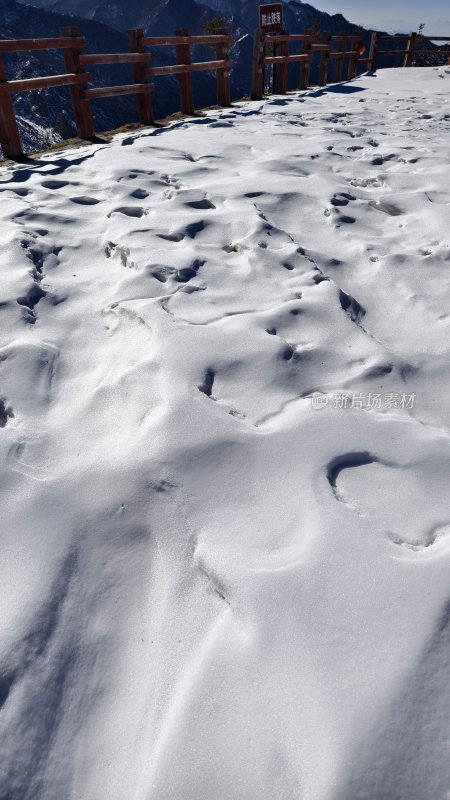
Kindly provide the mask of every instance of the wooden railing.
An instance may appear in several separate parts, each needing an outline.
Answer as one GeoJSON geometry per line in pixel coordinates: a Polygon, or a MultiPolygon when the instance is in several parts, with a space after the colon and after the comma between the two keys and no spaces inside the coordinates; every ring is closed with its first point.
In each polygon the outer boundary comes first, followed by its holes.
{"type": "Polygon", "coordinates": [[[60,38],[42,39],[0,40],[0,143],[5,157],[15,158],[23,154],[12,97],[15,93],[44,88],[69,87],[77,133],[80,138],[92,139],[95,133],[91,102],[100,98],[124,95],[136,95],[140,123],[151,124],[155,122],[151,97],[155,85],[148,80],[156,76],[174,74],[178,76],[180,95],[180,105],[182,113],[191,114],[195,113],[192,82],[192,73],[199,71],[216,71],[218,104],[225,106],[230,104],[230,86],[229,73],[232,63],[228,56],[230,38],[224,30],[216,35],[198,36],[189,36],[187,30],[179,29],[174,37],[145,37],[142,29],[129,30],[129,53],[83,54],[86,42],[75,26],[60,29],[60,38]],[[40,50],[45,49],[63,49],[66,70],[65,74],[8,81],[1,53],[40,50]],[[129,64],[133,66],[134,83],[126,85],[92,87],[91,74],[84,68],[114,64],[129,64]],[[176,47],[177,64],[153,67],[148,67],[152,55],[147,48],[163,45],[176,47]],[[190,47],[197,45],[215,46],[216,60],[192,63],[190,47]]]}
{"type": "Polygon", "coordinates": [[[66,74],[28,79],[8,81],[3,60],[2,53],[9,52],[32,51],[48,49],[58,49],[69,50],[74,48],[80,51],[85,44],[85,38],[73,35],[68,37],[63,35],[59,38],[6,40],[0,41],[0,142],[5,157],[12,157],[23,154],[12,98],[13,93],[57,86],[82,86],[85,81],[89,79],[89,75],[80,77],[74,69],[69,69],[66,74]]]}
{"type": "MultiPolygon", "coordinates": [[[[129,53],[84,54],[85,40],[76,26],[60,28],[60,38],[0,40],[0,143],[5,157],[16,157],[23,154],[12,97],[16,93],[48,88],[68,86],[70,93],[77,133],[80,138],[92,139],[95,134],[91,103],[100,98],[131,94],[136,96],[140,123],[147,125],[155,123],[152,99],[154,89],[153,78],[164,75],[176,75],[178,79],[181,112],[188,115],[195,113],[192,79],[192,73],[200,71],[215,71],[217,83],[217,99],[220,106],[230,105],[230,70],[233,64],[229,57],[230,37],[224,28],[213,35],[189,36],[187,29],[178,29],[172,37],[146,37],[142,28],[130,30],[128,34],[129,53]],[[8,81],[2,54],[46,49],[63,51],[66,70],[64,74],[8,81]],[[91,85],[91,75],[85,68],[126,63],[133,67],[133,84],[95,87],[91,85]],[[168,46],[175,50],[176,64],[149,67],[152,57],[151,48],[168,46]],[[215,60],[191,62],[191,47],[205,45],[215,51],[215,60]]],[[[362,58],[365,48],[359,34],[333,36],[328,33],[321,34],[321,40],[310,30],[302,34],[290,34],[285,31],[270,33],[256,30],[254,40],[253,67],[251,95],[254,100],[263,97],[266,66],[274,65],[273,90],[283,95],[287,90],[289,64],[299,63],[298,89],[307,89],[310,85],[311,64],[315,54],[319,53],[318,80],[319,86],[325,86],[329,80],[330,64],[334,62],[332,80],[337,83],[343,80],[345,62],[347,66],[346,78],[350,80],[356,76],[359,65],[366,64],[369,71],[375,70],[378,57],[403,57],[402,66],[411,66],[414,56],[447,52],[418,48],[418,44],[426,37],[415,33],[391,36],[373,33],[368,57],[362,58]],[[380,49],[380,43],[406,40],[405,49],[380,49]],[[301,50],[297,53],[290,52],[290,44],[300,45],[301,50]]],[[[450,37],[428,35],[425,40],[449,42],[450,37]]]]}
{"type": "MultiPolygon", "coordinates": [[[[432,55],[445,55],[444,51],[433,50],[429,48],[425,49],[418,49],[418,45],[425,39],[428,41],[435,41],[450,42],[450,36],[437,36],[418,34],[413,32],[409,34],[397,35],[384,35],[374,32],[372,37],[368,61],[368,70],[372,71],[376,69],[376,62],[379,57],[396,57],[403,56],[402,66],[407,67],[411,66],[415,56],[427,54],[432,55]],[[403,49],[380,49],[380,43],[385,43],[406,40],[406,47],[403,49]]],[[[448,54],[450,57],[450,50],[448,54]]]]}
{"type": "Polygon", "coordinates": [[[214,35],[189,36],[187,29],[178,29],[173,37],[142,37],[142,47],[170,46],[176,48],[177,64],[163,66],[151,67],[144,70],[147,77],[175,74],[179,75],[180,106],[181,112],[187,114],[194,114],[194,105],[192,79],[192,72],[216,70],[218,105],[225,106],[230,105],[230,83],[229,72],[232,66],[232,62],[229,58],[230,37],[224,30],[214,35]],[[190,46],[203,45],[214,46],[216,53],[216,59],[211,61],[191,63],[190,46]]]}
{"type": "Polygon", "coordinates": [[[319,73],[318,84],[325,87],[328,81],[330,61],[335,63],[333,79],[338,82],[343,79],[344,60],[348,60],[347,80],[355,77],[358,63],[366,63],[367,59],[360,58],[365,50],[360,35],[332,35],[328,33],[322,34],[322,42],[316,43],[313,33],[291,34],[285,31],[278,33],[266,33],[257,29],[254,40],[252,86],[251,95],[252,99],[259,99],[264,95],[265,71],[266,65],[277,65],[273,89],[277,94],[286,94],[287,87],[288,68],[290,64],[300,63],[300,70],[298,84],[298,89],[308,89],[310,82],[311,61],[315,53],[320,53],[319,73]],[[301,53],[289,53],[289,44],[301,44],[301,53]],[[267,51],[277,53],[270,56],[267,51]]]}

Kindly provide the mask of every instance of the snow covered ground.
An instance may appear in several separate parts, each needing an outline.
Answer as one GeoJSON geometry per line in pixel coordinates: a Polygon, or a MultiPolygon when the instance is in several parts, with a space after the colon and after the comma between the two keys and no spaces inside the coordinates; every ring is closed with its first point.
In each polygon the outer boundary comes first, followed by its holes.
{"type": "Polygon", "coordinates": [[[43,155],[30,164],[1,167],[0,414],[1,499],[0,730],[0,797],[5,800],[424,800],[450,798],[450,415],[450,165],[450,68],[385,70],[339,87],[239,104],[232,109],[95,145],[43,155]]]}

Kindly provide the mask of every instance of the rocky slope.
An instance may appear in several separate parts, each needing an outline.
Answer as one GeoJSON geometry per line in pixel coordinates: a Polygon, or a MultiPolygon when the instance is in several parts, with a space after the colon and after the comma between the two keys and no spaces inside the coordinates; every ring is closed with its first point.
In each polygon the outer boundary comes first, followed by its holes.
{"type": "MultiPolygon", "coordinates": [[[[86,52],[125,52],[129,49],[126,33],[105,25],[102,21],[78,17],[18,3],[14,0],[0,0],[0,38],[5,39],[53,37],[59,35],[59,28],[70,25],[78,25],[82,35],[86,37],[86,52]]],[[[23,146],[26,151],[38,150],[62,139],[75,135],[69,92],[65,87],[48,90],[38,90],[15,95],[14,100],[23,146]]],[[[3,56],[8,79],[30,78],[44,75],[59,74],[66,71],[62,51],[47,50],[41,51],[7,54],[3,56]]],[[[125,123],[137,121],[136,103],[133,95],[96,101],[93,105],[96,130],[100,132],[113,129],[125,123]]],[[[177,81],[170,77],[159,77],[153,99],[156,116],[160,118],[179,109],[177,81]]],[[[92,67],[91,72],[96,85],[109,85],[132,82],[132,74],[129,65],[108,67],[92,67]]],[[[196,101],[199,106],[215,103],[215,80],[208,74],[196,76],[196,101]]],[[[170,54],[159,51],[152,60],[154,64],[170,62],[170,54]]]]}

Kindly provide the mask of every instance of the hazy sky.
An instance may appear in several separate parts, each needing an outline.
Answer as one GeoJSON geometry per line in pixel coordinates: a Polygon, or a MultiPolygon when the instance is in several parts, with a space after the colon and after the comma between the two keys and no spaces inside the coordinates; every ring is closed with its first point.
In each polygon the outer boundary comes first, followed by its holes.
{"type": "Polygon", "coordinates": [[[426,23],[425,32],[437,35],[450,35],[450,3],[446,0],[394,0],[307,0],[315,7],[330,14],[341,13],[352,22],[369,27],[391,31],[408,32],[416,29],[421,22],[426,23]]]}

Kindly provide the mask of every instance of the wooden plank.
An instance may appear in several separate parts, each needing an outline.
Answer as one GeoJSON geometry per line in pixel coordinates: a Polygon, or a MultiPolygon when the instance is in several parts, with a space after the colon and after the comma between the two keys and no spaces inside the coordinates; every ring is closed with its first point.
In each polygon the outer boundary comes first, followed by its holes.
{"type": "Polygon", "coordinates": [[[64,49],[64,58],[67,71],[72,72],[83,76],[84,81],[69,87],[77,132],[79,137],[85,139],[93,139],[95,132],[92,111],[90,104],[87,100],[82,98],[81,93],[83,89],[87,88],[89,77],[80,63],[81,47],[77,44],[79,31],[78,26],[61,27],[59,32],[63,36],[71,37],[73,43],[73,47],[64,49]]]}
{"type": "MultiPolygon", "coordinates": [[[[217,101],[219,106],[225,107],[231,105],[231,91],[229,67],[224,66],[216,68],[217,97],[217,101]]],[[[227,42],[220,41],[216,45],[216,60],[224,64],[231,64],[229,57],[229,46],[227,42]]],[[[218,33],[222,34],[229,39],[226,29],[218,30],[218,33]]]]}
{"type": "Polygon", "coordinates": [[[334,42],[354,41],[358,41],[362,38],[361,37],[360,35],[348,35],[343,34],[339,35],[334,35],[331,37],[331,41],[334,42]]]}
{"type": "MultiPolygon", "coordinates": [[[[317,46],[321,48],[321,59],[319,69],[319,86],[326,86],[328,78],[328,68],[330,52],[331,52],[329,43],[331,38],[331,33],[327,32],[323,35],[328,39],[328,43],[317,46]]],[[[312,45],[313,51],[316,45],[312,45]]]]}
{"type": "Polygon", "coordinates": [[[221,60],[219,61],[201,62],[197,62],[187,65],[182,64],[177,66],[181,67],[180,73],[187,73],[208,70],[212,71],[220,69],[231,69],[233,62],[230,60],[221,60]]]}
{"type": "MultiPolygon", "coordinates": [[[[281,59],[272,63],[279,65],[274,72],[274,87],[273,89],[274,93],[284,95],[287,91],[288,65],[290,60],[289,51],[289,40],[277,43],[277,49],[274,57],[281,59]]],[[[286,33],[284,30],[282,33],[286,33]]]]}
{"type": "Polygon", "coordinates": [[[373,71],[375,68],[377,54],[378,40],[378,36],[377,32],[373,32],[372,34],[370,47],[369,50],[369,55],[367,60],[368,66],[368,71],[373,71]]]}
{"type": "Polygon", "coordinates": [[[308,88],[310,81],[310,77],[312,46],[312,34],[309,32],[308,39],[304,41],[303,48],[304,52],[298,55],[302,55],[307,56],[307,60],[302,60],[300,67],[299,82],[299,86],[301,90],[305,90],[308,88]]]}
{"type": "Polygon", "coordinates": [[[266,43],[274,43],[287,41],[290,42],[308,42],[311,38],[311,34],[274,34],[266,33],[266,43]]]}
{"type": "Polygon", "coordinates": [[[348,61],[348,68],[347,79],[352,80],[356,77],[357,73],[357,65],[359,62],[360,51],[359,50],[360,44],[363,44],[360,38],[356,40],[357,42],[357,49],[351,50],[346,53],[344,53],[344,57],[347,57],[348,61]]]}
{"type": "Polygon", "coordinates": [[[414,49],[413,55],[420,54],[427,54],[439,56],[445,56],[450,55],[450,52],[445,50],[423,49],[414,49]]]}
{"type": "Polygon", "coordinates": [[[31,51],[47,49],[62,49],[76,46],[81,48],[85,46],[86,42],[85,37],[78,37],[75,42],[73,38],[63,37],[58,38],[30,39],[0,40],[0,52],[12,52],[31,51]]]}
{"type": "Polygon", "coordinates": [[[268,65],[273,64],[287,64],[297,62],[303,62],[309,61],[310,57],[308,54],[291,54],[287,56],[268,56],[264,57],[264,63],[268,65]]]}
{"type": "Polygon", "coordinates": [[[392,41],[397,40],[408,39],[410,35],[411,34],[406,34],[402,35],[394,35],[378,36],[378,40],[381,41],[392,41]]]}
{"type": "Polygon", "coordinates": [[[328,54],[330,59],[336,58],[341,59],[347,57],[358,57],[359,55],[358,51],[355,51],[351,50],[349,51],[342,51],[338,52],[336,51],[332,51],[328,54]]]}
{"type": "Polygon", "coordinates": [[[257,28],[254,33],[253,44],[252,71],[251,98],[254,100],[258,100],[262,98],[264,90],[264,50],[265,34],[257,28]]]}
{"type": "MultiPolygon", "coordinates": [[[[12,98],[9,94],[0,95],[0,142],[3,152],[4,158],[15,158],[23,154],[12,98]]],[[[7,77],[3,62],[2,56],[0,54],[0,87],[7,82],[7,77]]]]}
{"type": "Polygon", "coordinates": [[[190,36],[174,35],[176,36],[158,37],[143,37],[142,42],[145,47],[162,46],[193,45],[211,44],[217,44],[220,42],[229,45],[231,41],[230,35],[206,35],[190,36]]]}
{"type": "MultiPolygon", "coordinates": [[[[136,94],[136,99],[140,123],[146,125],[151,125],[155,122],[151,92],[145,92],[136,94]]],[[[146,53],[144,43],[143,45],[144,33],[143,28],[137,28],[128,31],[128,42],[130,51],[138,54],[145,55],[149,58],[151,58],[150,54],[146,53]]],[[[133,69],[133,76],[135,84],[148,84],[148,77],[146,71],[146,64],[142,62],[135,62],[133,69]]]]}
{"type": "Polygon", "coordinates": [[[221,61],[199,62],[191,64],[181,64],[153,67],[145,69],[145,73],[149,76],[153,76],[173,74],[188,74],[194,72],[209,70],[230,69],[233,62],[230,60],[219,60],[221,61]]]}
{"type": "Polygon", "coordinates": [[[216,45],[221,43],[227,45],[231,45],[231,36],[227,33],[222,34],[202,35],[196,35],[188,37],[190,44],[194,46],[204,44],[214,44],[216,45]]]}
{"type": "Polygon", "coordinates": [[[58,87],[63,86],[68,86],[83,83],[85,82],[85,76],[81,74],[61,74],[63,75],[48,76],[19,80],[8,81],[7,83],[0,83],[0,94],[10,94],[25,91],[33,91],[37,89],[58,87]]]}
{"type": "Polygon", "coordinates": [[[403,55],[405,54],[409,51],[405,49],[406,50],[401,50],[377,51],[377,56],[390,56],[403,55]]]}
{"type": "Polygon", "coordinates": [[[349,81],[355,79],[357,71],[357,66],[358,53],[356,52],[353,54],[349,54],[348,65],[348,69],[347,78],[349,81]]]}
{"type": "Polygon", "coordinates": [[[150,53],[125,53],[123,54],[92,54],[80,55],[79,59],[80,65],[93,65],[116,64],[124,64],[128,63],[133,64],[140,63],[145,64],[149,62],[151,57],[150,53]]]}
{"type": "Polygon", "coordinates": [[[310,61],[310,54],[308,53],[301,53],[299,54],[293,54],[289,55],[289,61],[294,63],[295,62],[302,62],[306,63],[310,61]]]}
{"type": "Polygon", "coordinates": [[[342,53],[334,54],[336,53],[331,53],[329,58],[334,57],[335,61],[334,72],[334,80],[336,84],[342,82],[343,78],[344,54],[342,53]]]}
{"type": "Polygon", "coordinates": [[[130,84],[132,85],[113,86],[107,87],[89,88],[82,91],[82,97],[85,99],[97,99],[107,97],[151,92],[154,88],[152,84],[130,84]]]}
{"type": "Polygon", "coordinates": [[[404,55],[403,67],[407,67],[411,66],[413,56],[417,38],[417,33],[412,32],[408,39],[407,46],[407,50],[405,56],[404,55]]]}
{"type": "Polygon", "coordinates": [[[429,35],[427,34],[426,36],[422,35],[421,38],[430,41],[442,41],[449,42],[450,44],[450,36],[443,36],[445,37],[439,36],[435,36],[429,35]]]}
{"type": "MultiPolygon", "coordinates": [[[[183,114],[195,114],[192,79],[190,72],[183,72],[178,74],[178,78],[180,98],[180,109],[183,114]]],[[[190,48],[189,42],[176,45],[176,57],[179,64],[190,65],[191,61],[190,48]]],[[[189,38],[187,29],[178,29],[174,32],[176,36],[184,37],[186,41],[189,38]]]]}

